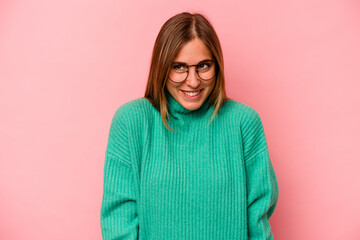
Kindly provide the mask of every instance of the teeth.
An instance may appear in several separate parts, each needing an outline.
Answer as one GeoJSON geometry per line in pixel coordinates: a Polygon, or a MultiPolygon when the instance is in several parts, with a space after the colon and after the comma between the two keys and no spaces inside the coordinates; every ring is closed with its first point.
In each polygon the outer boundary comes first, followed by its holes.
{"type": "Polygon", "coordinates": [[[184,93],[190,96],[195,96],[199,94],[200,92],[201,91],[193,92],[187,92],[183,91],[184,93]]]}

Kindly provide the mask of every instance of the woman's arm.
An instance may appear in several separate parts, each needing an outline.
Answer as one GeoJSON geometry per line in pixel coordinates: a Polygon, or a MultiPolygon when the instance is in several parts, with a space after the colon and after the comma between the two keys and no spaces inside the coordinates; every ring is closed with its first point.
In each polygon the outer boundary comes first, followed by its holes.
{"type": "Polygon", "coordinates": [[[275,173],[270,159],[267,145],[261,120],[259,116],[255,110],[252,110],[250,115],[244,120],[247,122],[243,124],[244,147],[245,165],[247,185],[247,197],[248,229],[248,234],[249,240],[264,240],[273,239],[273,236],[269,222],[269,220],[275,209],[279,195],[278,185],[275,173]]]}
{"type": "Polygon", "coordinates": [[[121,108],[116,111],[111,124],[107,148],[105,155],[104,173],[103,194],[100,217],[102,236],[104,240],[137,239],[139,222],[137,212],[136,199],[135,182],[129,152],[127,131],[121,108]]]}

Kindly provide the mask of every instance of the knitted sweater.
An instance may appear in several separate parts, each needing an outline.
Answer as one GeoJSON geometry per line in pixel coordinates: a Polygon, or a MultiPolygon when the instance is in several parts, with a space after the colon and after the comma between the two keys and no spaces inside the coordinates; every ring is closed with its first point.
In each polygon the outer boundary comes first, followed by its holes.
{"type": "Polygon", "coordinates": [[[269,220],[275,209],[279,194],[277,179],[270,159],[262,123],[258,113],[252,108],[240,102],[231,99],[225,102],[212,122],[207,126],[214,108],[206,100],[198,110],[187,110],[165,90],[169,103],[168,107],[170,118],[169,124],[176,132],[169,131],[163,124],[159,111],[145,98],[139,98],[121,105],[114,114],[110,128],[107,148],[105,154],[103,193],[100,217],[103,240],[137,239],[144,240],[192,240],[273,239],[269,220]]]}

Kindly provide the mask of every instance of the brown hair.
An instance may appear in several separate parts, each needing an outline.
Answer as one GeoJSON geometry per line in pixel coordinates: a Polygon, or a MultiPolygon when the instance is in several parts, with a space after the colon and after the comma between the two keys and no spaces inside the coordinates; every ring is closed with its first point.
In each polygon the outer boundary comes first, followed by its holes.
{"type": "Polygon", "coordinates": [[[160,30],[156,39],[153,50],[149,74],[145,94],[145,98],[147,98],[160,113],[164,124],[169,130],[173,131],[166,121],[169,117],[165,92],[166,80],[167,80],[171,65],[177,54],[183,45],[195,38],[201,39],[208,48],[212,54],[216,63],[216,73],[215,84],[213,89],[208,97],[210,105],[214,106],[214,111],[210,123],[218,112],[224,102],[228,100],[226,96],[225,87],[224,70],[223,57],[220,42],[214,29],[209,21],[202,15],[198,13],[192,14],[187,12],[183,12],[176,15],[167,20],[160,30]]]}

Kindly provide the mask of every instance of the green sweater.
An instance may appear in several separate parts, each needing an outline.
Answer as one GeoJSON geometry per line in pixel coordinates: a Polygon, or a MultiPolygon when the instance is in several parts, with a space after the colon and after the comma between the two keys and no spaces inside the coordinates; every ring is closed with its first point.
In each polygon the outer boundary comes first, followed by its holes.
{"type": "Polygon", "coordinates": [[[258,113],[253,108],[234,100],[227,100],[211,123],[207,126],[214,108],[206,101],[198,110],[187,110],[166,91],[169,103],[170,125],[176,132],[169,131],[163,124],[159,111],[145,98],[139,98],[121,105],[114,114],[110,128],[107,148],[105,155],[103,192],[100,221],[103,239],[180,240],[187,239],[192,240],[273,239],[269,220],[275,209],[279,194],[277,179],[270,159],[262,123],[258,113]]]}

